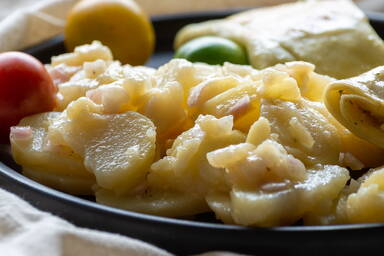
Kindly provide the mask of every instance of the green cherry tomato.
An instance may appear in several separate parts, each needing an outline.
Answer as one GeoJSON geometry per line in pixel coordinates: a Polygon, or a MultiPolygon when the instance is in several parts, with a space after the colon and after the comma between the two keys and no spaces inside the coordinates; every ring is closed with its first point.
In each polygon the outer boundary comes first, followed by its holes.
{"type": "Polygon", "coordinates": [[[204,62],[208,64],[214,65],[218,64],[221,65],[225,62],[230,62],[236,64],[249,64],[247,55],[244,48],[240,45],[233,41],[225,38],[213,36],[205,36],[203,37],[196,38],[184,44],[176,51],[175,58],[183,58],[188,60],[192,62],[204,62]]]}

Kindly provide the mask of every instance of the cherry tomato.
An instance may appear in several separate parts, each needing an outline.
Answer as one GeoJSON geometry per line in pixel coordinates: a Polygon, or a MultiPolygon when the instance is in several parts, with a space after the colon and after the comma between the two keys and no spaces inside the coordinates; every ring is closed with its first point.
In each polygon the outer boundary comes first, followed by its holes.
{"type": "Polygon", "coordinates": [[[98,40],[110,48],[115,59],[119,60],[124,64],[139,65],[143,65],[152,54],[155,43],[155,36],[152,25],[149,18],[135,1],[131,0],[81,0],[71,10],[68,15],[65,27],[64,34],[66,48],[70,53],[77,46],[92,42],[94,40],[98,40]]]}
{"type": "Polygon", "coordinates": [[[9,140],[9,131],[11,126],[16,125],[24,117],[33,114],[42,112],[51,111],[55,106],[55,96],[57,89],[50,76],[41,62],[35,58],[27,54],[19,52],[6,52],[0,54],[0,143],[7,143],[9,140]]]}
{"type": "Polygon", "coordinates": [[[202,36],[204,37],[199,37],[185,43],[176,51],[175,58],[183,58],[188,60],[192,62],[203,62],[214,65],[217,64],[221,65],[225,62],[229,62],[237,64],[249,64],[247,55],[245,50],[242,46],[231,40],[225,38],[213,36],[202,36]]]}

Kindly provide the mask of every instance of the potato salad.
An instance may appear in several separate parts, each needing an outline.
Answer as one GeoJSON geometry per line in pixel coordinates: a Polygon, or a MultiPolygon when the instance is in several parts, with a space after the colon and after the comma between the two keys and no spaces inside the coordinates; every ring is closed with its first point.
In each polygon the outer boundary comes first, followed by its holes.
{"type": "Polygon", "coordinates": [[[161,216],[181,218],[212,211],[222,223],[255,226],[290,225],[302,220],[304,224],[315,225],[384,221],[384,189],[383,148],[354,135],[330,113],[323,102],[328,84],[337,82],[333,78],[315,73],[315,65],[300,61],[289,62],[258,70],[249,66],[226,63],[222,66],[190,62],[183,59],[174,59],[157,69],[140,66],[123,65],[114,60],[110,50],[96,40],[92,44],[79,46],[73,52],[55,56],[46,68],[58,88],[56,110],[26,117],[18,125],[11,128],[11,147],[14,160],[22,166],[23,174],[45,185],[76,195],[94,195],[98,203],[133,211],[161,216]],[[355,171],[374,167],[358,180],[350,179],[355,171]]]}

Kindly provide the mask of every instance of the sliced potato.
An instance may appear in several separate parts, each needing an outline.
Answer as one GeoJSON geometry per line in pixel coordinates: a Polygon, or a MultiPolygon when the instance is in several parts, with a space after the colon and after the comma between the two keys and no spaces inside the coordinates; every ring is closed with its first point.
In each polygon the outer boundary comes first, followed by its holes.
{"type": "Polygon", "coordinates": [[[203,81],[203,82],[192,88],[191,88],[188,99],[188,105],[191,107],[195,106],[199,106],[211,98],[221,93],[238,85],[240,81],[231,76],[227,76],[223,77],[217,77],[203,81]]]}
{"type": "Polygon", "coordinates": [[[45,184],[64,191],[75,194],[91,194],[91,186],[96,183],[94,175],[85,168],[83,162],[83,158],[77,154],[66,144],[57,144],[48,139],[47,133],[49,125],[60,116],[60,113],[54,112],[47,113],[38,114],[24,118],[19,124],[19,126],[13,128],[11,134],[11,144],[12,154],[16,162],[23,166],[23,172],[29,177],[45,184]],[[20,132],[25,134],[18,134],[20,132]]]}
{"type": "Polygon", "coordinates": [[[217,95],[211,98],[204,103],[199,109],[199,113],[212,115],[216,117],[221,117],[231,115],[234,117],[234,127],[242,131],[247,132],[252,123],[258,119],[260,112],[260,98],[257,92],[258,87],[258,83],[248,81],[217,95]]]}
{"type": "Polygon", "coordinates": [[[181,84],[177,82],[170,82],[160,88],[154,88],[148,92],[148,99],[145,105],[141,107],[138,111],[152,120],[156,127],[159,139],[163,142],[168,139],[172,139],[182,132],[182,128],[187,119],[187,113],[184,107],[184,93],[181,84]]]}
{"type": "Polygon", "coordinates": [[[210,208],[215,214],[217,219],[221,220],[222,221],[226,224],[235,224],[235,223],[231,214],[232,211],[230,198],[228,193],[210,193],[205,198],[210,208]]]}
{"type": "Polygon", "coordinates": [[[65,116],[51,127],[53,133],[57,133],[61,135],[63,140],[80,155],[84,158],[84,163],[87,169],[95,174],[98,185],[104,188],[112,190],[119,194],[127,192],[145,180],[145,177],[153,160],[155,153],[156,129],[152,122],[144,116],[135,112],[128,112],[120,114],[100,114],[101,111],[100,106],[95,104],[86,98],[81,98],[71,103],[63,114],[65,116]]]}
{"type": "Polygon", "coordinates": [[[76,195],[93,195],[94,193],[92,188],[95,184],[95,178],[83,177],[79,177],[75,175],[65,174],[58,174],[47,172],[45,168],[31,167],[34,169],[24,168],[22,174],[42,184],[64,192],[76,195]]]}
{"type": "Polygon", "coordinates": [[[269,120],[271,128],[271,132],[278,135],[278,140],[285,148],[288,152],[298,158],[309,166],[319,163],[324,164],[337,164],[339,159],[339,154],[341,151],[341,145],[340,136],[336,127],[332,124],[319,112],[308,104],[303,100],[295,103],[277,100],[262,100],[261,116],[269,120]]]}
{"type": "Polygon", "coordinates": [[[98,190],[96,193],[96,201],[102,204],[127,210],[153,215],[169,217],[181,217],[190,216],[208,211],[209,209],[204,199],[200,195],[194,194],[171,193],[171,192],[147,194],[141,195],[118,196],[106,190],[98,190]]]}
{"type": "Polygon", "coordinates": [[[109,48],[103,45],[98,41],[93,41],[92,43],[76,47],[73,52],[60,55],[52,58],[52,65],[55,66],[63,63],[69,66],[81,66],[84,62],[88,62],[95,61],[99,59],[107,61],[112,61],[113,57],[111,52],[109,48]]]}
{"type": "Polygon", "coordinates": [[[208,164],[206,154],[211,151],[233,144],[242,143],[245,139],[243,134],[237,131],[232,131],[233,122],[233,118],[229,116],[218,119],[212,116],[199,116],[194,127],[186,131],[177,137],[172,146],[167,152],[167,156],[154,163],[151,167],[151,171],[148,177],[149,185],[161,191],[177,191],[203,194],[212,188],[216,188],[220,190],[226,190],[227,186],[222,169],[215,168],[208,164]]]}
{"type": "Polygon", "coordinates": [[[348,171],[342,167],[336,166],[325,166],[318,169],[309,171],[309,175],[305,181],[289,186],[277,186],[277,191],[247,191],[241,190],[234,188],[231,193],[231,199],[232,215],[236,223],[244,225],[259,226],[272,226],[292,224],[304,216],[307,212],[317,211],[324,207],[331,207],[332,200],[336,199],[349,178],[348,171]]]}
{"type": "Polygon", "coordinates": [[[384,169],[382,168],[372,169],[372,170],[360,179],[361,184],[357,191],[349,196],[346,203],[346,210],[349,223],[361,223],[384,222],[383,210],[384,212],[384,169]]]}

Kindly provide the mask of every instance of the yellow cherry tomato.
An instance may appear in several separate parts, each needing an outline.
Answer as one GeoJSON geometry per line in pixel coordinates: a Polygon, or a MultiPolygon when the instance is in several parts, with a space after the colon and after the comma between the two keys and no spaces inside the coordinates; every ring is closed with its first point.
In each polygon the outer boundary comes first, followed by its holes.
{"type": "Polygon", "coordinates": [[[98,40],[110,48],[115,58],[124,64],[141,65],[146,62],[153,52],[155,38],[152,25],[148,17],[133,0],[82,0],[72,8],[68,16],[64,33],[66,49],[71,52],[76,46],[90,43],[94,40],[98,40]]]}

